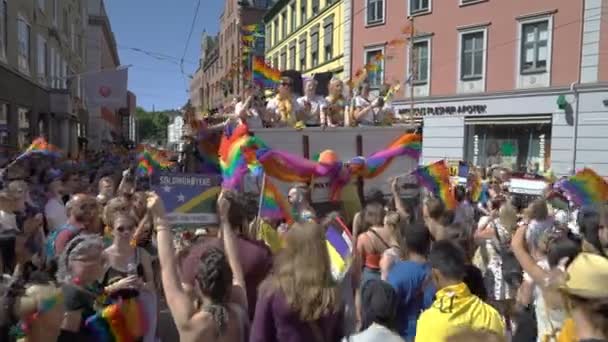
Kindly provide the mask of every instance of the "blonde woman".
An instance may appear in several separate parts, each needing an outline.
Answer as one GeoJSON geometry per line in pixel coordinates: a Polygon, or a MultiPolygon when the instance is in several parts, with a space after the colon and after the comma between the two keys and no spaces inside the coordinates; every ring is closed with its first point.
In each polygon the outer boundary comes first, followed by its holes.
{"type": "Polygon", "coordinates": [[[343,321],[339,289],[332,276],[329,255],[326,247],[324,227],[315,223],[296,223],[285,235],[285,248],[276,256],[274,270],[261,286],[249,342],[268,342],[289,341],[293,342],[324,341],[339,341],[343,336],[343,321]]]}
{"type": "Polygon", "coordinates": [[[344,96],[343,82],[338,78],[334,77],[330,80],[329,87],[329,93],[326,99],[327,105],[327,109],[321,113],[321,125],[329,127],[339,127],[344,125],[344,115],[345,109],[348,103],[347,100],[344,96]]]}
{"type": "Polygon", "coordinates": [[[267,103],[267,112],[274,120],[276,127],[296,127],[296,125],[299,121],[299,116],[304,109],[298,103],[295,96],[293,94],[293,80],[288,77],[282,77],[281,82],[278,87],[276,96],[267,103]]]}

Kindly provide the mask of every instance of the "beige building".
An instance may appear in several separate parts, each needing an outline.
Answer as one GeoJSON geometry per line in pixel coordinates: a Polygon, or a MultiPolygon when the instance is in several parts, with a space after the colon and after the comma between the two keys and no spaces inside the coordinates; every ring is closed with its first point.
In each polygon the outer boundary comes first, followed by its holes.
{"type": "Polygon", "coordinates": [[[82,86],[78,78],[72,76],[83,72],[85,63],[85,31],[87,23],[86,2],[77,0],[0,0],[0,145],[7,151],[11,152],[28,145],[33,137],[43,135],[69,155],[76,156],[78,145],[78,123],[81,117],[86,115],[82,102],[82,86]]]}

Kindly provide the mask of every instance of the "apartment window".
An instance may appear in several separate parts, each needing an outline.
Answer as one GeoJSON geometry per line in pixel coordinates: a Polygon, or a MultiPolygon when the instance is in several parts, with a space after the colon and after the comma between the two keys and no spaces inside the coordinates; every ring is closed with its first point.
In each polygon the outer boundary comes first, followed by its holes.
{"type": "Polygon", "coordinates": [[[282,39],[285,39],[287,36],[287,29],[288,25],[287,20],[288,20],[287,13],[286,11],[281,14],[282,26],[281,24],[282,34],[282,39]]]}
{"type": "Polygon", "coordinates": [[[279,23],[278,19],[275,19],[274,22],[274,34],[273,45],[277,45],[279,42],[279,23]]]}
{"type": "Polygon", "coordinates": [[[483,77],[484,51],[484,31],[477,31],[479,32],[464,33],[461,37],[461,69],[460,74],[461,80],[466,80],[479,79],[483,77]]]}
{"type": "Polygon", "coordinates": [[[21,149],[26,147],[29,142],[30,138],[30,130],[29,113],[29,109],[21,107],[18,107],[18,147],[21,149]]]}
{"type": "Polygon", "coordinates": [[[37,45],[37,69],[39,82],[44,85],[47,85],[47,47],[47,43],[45,39],[39,34],[37,45]]]}
{"type": "Polygon", "coordinates": [[[366,0],[367,8],[366,23],[367,25],[378,24],[384,22],[384,0],[366,0]]]}
{"type": "Polygon", "coordinates": [[[334,29],[333,18],[331,18],[331,20],[325,22],[324,29],[324,60],[327,61],[331,60],[333,57],[333,33],[334,29]]]}
{"type": "Polygon", "coordinates": [[[537,73],[546,72],[547,68],[549,41],[549,33],[548,28],[549,24],[548,20],[523,24],[521,28],[522,35],[521,44],[521,73],[537,73]]]}
{"type": "Polygon", "coordinates": [[[305,39],[301,39],[300,41],[299,56],[299,61],[300,71],[303,71],[307,69],[307,40],[305,39]]]}
{"type": "Polygon", "coordinates": [[[7,0],[0,0],[0,60],[6,59],[7,41],[8,36],[7,33],[7,23],[8,19],[7,0]]]}
{"type": "Polygon", "coordinates": [[[429,40],[423,41],[418,41],[413,44],[413,84],[427,84],[429,77],[429,40]]]}
{"type": "Polygon", "coordinates": [[[316,67],[319,63],[319,35],[318,28],[317,26],[316,31],[311,32],[311,67],[316,67]]]}
{"type": "Polygon", "coordinates": [[[49,51],[49,83],[51,88],[55,87],[56,72],[55,65],[55,57],[56,59],[55,52],[55,48],[50,46],[49,51]]]}
{"type": "Polygon", "coordinates": [[[273,66],[275,69],[279,69],[279,59],[278,55],[275,55],[273,61],[273,66]]]}
{"type": "Polygon", "coordinates": [[[410,14],[414,14],[428,12],[430,9],[430,0],[410,0],[410,4],[409,11],[410,9],[410,14]]]}
{"type": "Polygon", "coordinates": [[[287,51],[285,50],[284,49],[280,56],[280,69],[282,70],[286,70],[287,68],[287,51]]]}
{"type": "Polygon", "coordinates": [[[312,16],[314,16],[318,14],[319,12],[319,0],[312,0],[312,4],[311,8],[312,12],[312,16]]]}
{"type": "Polygon", "coordinates": [[[293,32],[295,31],[297,26],[296,25],[297,15],[295,2],[290,5],[290,24],[291,32],[293,32]]]}
{"type": "Polygon", "coordinates": [[[269,49],[272,45],[272,40],[271,42],[272,34],[272,25],[268,25],[266,28],[266,37],[265,41],[266,45],[266,49],[269,49]]]}
{"type": "Polygon", "coordinates": [[[375,65],[375,70],[368,73],[368,82],[372,88],[378,88],[383,84],[384,80],[384,61],[382,58],[378,58],[378,56],[383,55],[384,52],[382,48],[369,48],[365,50],[365,65],[375,65]]]}
{"type": "Polygon", "coordinates": [[[31,27],[25,20],[22,16],[17,17],[18,41],[18,64],[19,70],[25,73],[29,73],[30,67],[30,49],[31,27]]]}
{"type": "Polygon", "coordinates": [[[294,41],[290,44],[289,53],[289,68],[292,70],[296,70],[296,42],[294,41]]]}
{"type": "Polygon", "coordinates": [[[8,145],[9,143],[8,117],[8,104],[4,103],[0,103],[0,145],[8,145]]]}
{"type": "Polygon", "coordinates": [[[71,44],[72,50],[76,52],[77,50],[77,39],[76,26],[74,22],[72,22],[71,27],[71,44]]]}
{"type": "Polygon", "coordinates": [[[65,36],[65,38],[68,38],[69,36],[69,13],[67,9],[64,9],[63,14],[63,32],[65,36]]]}
{"type": "Polygon", "coordinates": [[[300,25],[304,25],[307,19],[307,9],[306,2],[309,0],[301,0],[300,15],[300,25]]]}
{"type": "Polygon", "coordinates": [[[58,11],[59,0],[51,0],[53,1],[52,5],[53,21],[54,26],[57,27],[58,23],[59,9],[58,11]]]}
{"type": "Polygon", "coordinates": [[[37,0],[37,7],[42,11],[46,10],[45,9],[45,4],[46,0],[37,0]]]}
{"type": "Polygon", "coordinates": [[[61,88],[63,89],[67,89],[67,63],[65,59],[62,60],[61,77],[61,88]]]}

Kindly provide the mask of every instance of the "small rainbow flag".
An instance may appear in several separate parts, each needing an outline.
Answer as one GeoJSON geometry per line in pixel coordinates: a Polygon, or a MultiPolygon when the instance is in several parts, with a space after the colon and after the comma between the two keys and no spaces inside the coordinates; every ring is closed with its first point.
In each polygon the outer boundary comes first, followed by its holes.
{"type": "Polygon", "coordinates": [[[362,177],[369,178],[374,178],[383,172],[390,164],[395,157],[406,155],[417,160],[420,156],[422,144],[422,135],[416,134],[406,133],[396,139],[385,149],[377,152],[366,158],[366,170],[362,177]]]}
{"type": "Polygon", "coordinates": [[[265,176],[264,183],[263,193],[261,197],[261,202],[260,207],[261,217],[274,220],[284,220],[289,224],[294,222],[291,212],[291,206],[275,185],[265,176]]]}
{"type": "Polygon", "coordinates": [[[265,63],[263,57],[253,57],[253,65],[252,69],[253,73],[253,82],[264,88],[272,88],[276,86],[280,81],[281,77],[281,72],[278,70],[273,68],[265,63]]]}
{"type": "Polygon", "coordinates": [[[326,243],[329,255],[332,274],[335,280],[341,280],[349,269],[351,265],[353,252],[352,236],[346,226],[340,218],[335,218],[326,230],[326,243]]]}
{"type": "Polygon", "coordinates": [[[257,172],[260,168],[256,158],[250,156],[256,153],[250,153],[256,146],[265,146],[261,140],[249,134],[249,130],[246,124],[239,124],[235,127],[229,124],[226,127],[220,143],[219,154],[219,158],[223,181],[221,186],[226,189],[236,189],[241,183],[248,171],[257,172]]]}
{"type": "Polygon", "coordinates": [[[171,162],[165,159],[165,156],[160,153],[146,149],[138,156],[138,164],[137,171],[140,175],[147,176],[152,175],[155,171],[168,169],[172,166],[171,162]]]}
{"type": "Polygon", "coordinates": [[[583,170],[579,171],[573,176],[559,183],[559,187],[563,189],[567,196],[576,204],[580,206],[601,203],[608,201],[608,183],[594,171],[588,168],[584,168],[583,170]]]}
{"type": "Polygon", "coordinates": [[[427,189],[427,190],[440,198],[443,202],[447,209],[451,210],[456,208],[457,204],[450,186],[450,181],[449,170],[445,160],[441,160],[429,165],[420,167],[414,171],[414,173],[421,185],[427,189]]]}
{"type": "Polygon", "coordinates": [[[53,157],[60,157],[61,155],[60,149],[50,144],[43,137],[39,137],[34,140],[31,144],[16,160],[20,160],[30,156],[36,154],[53,157]]]}

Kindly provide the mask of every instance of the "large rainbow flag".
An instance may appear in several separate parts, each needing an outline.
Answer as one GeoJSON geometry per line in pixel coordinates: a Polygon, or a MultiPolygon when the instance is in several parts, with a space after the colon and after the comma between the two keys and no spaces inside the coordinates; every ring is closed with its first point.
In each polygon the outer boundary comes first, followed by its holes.
{"type": "Polygon", "coordinates": [[[416,176],[421,185],[425,187],[430,192],[442,200],[447,209],[455,209],[457,205],[453,192],[450,186],[450,179],[448,166],[444,159],[426,166],[422,166],[415,170],[413,174],[416,176]]]}
{"type": "Polygon", "coordinates": [[[257,56],[253,58],[252,66],[253,78],[253,82],[258,85],[265,88],[273,88],[279,84],[281,77],[281,71],[277,70],[266,64],[263,57],[257,56]]]}
{"type": "Polygon", "coordinates": [[[59,148],[55,146],[50,144],[43,137],[39,137],[34,140],[26,150],[22,154],[18,156],[16,160],[20,160],[36,154],[53,157],[61,157],[61,152],[59,148]]]}
{"type": "Polygon", "coordinates": [[[567,196],[576,204],[580,206],[587,205],[591,205],[608,201],[608,183],[592,169],[586,168],[579,171],[574,175],[565,180],[560,182],[558,186],[563,189],[567,196]]]}

